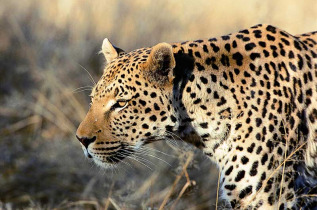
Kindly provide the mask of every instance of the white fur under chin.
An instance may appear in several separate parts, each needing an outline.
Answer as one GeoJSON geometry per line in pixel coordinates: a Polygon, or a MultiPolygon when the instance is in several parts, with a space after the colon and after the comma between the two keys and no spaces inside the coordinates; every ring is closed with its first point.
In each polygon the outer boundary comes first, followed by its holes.
{"type": "Polygon", "coordinates": [[[93,158],[93,160],[95,164],[103,169],[112,169],[116,167],[115,164],[107,163],[101,161],[95,158],[93,158]]]}
{"type": "Polygon", "coordinates": [[[136,150],[140,149],[143,144],[143,142],[142,141],[138,141],[134,146],[135,151],[136,150]]]}

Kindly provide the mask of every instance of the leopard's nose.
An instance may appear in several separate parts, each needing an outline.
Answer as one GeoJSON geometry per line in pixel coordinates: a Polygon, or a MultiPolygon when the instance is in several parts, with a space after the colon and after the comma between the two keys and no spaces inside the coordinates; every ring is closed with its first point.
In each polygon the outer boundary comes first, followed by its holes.
{"type": "Polygon", "coordinates": [[[96,136],[92,137],[93,138],[83,137],[79,137],[77,134],[76,137],[82,144],[86,149],[88,148],[89,144],[93,143],[96,139],[96,136]]]}

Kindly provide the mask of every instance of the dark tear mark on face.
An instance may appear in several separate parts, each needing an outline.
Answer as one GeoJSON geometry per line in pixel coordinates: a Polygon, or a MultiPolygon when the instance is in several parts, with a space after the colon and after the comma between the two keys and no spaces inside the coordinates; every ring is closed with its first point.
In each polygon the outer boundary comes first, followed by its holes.
{"type": "MultiPolygon", "coordinates": [[[[195,129],[190,125],[192,124],[185,123],[186,119],[190,119],[188,114],[186,110],[181,108],[184,107],[183,98],[183,94],[185,87],[186,86],[188,82],[192,82],[193,73],[194,69],[194,59],[191,55],[182,53],[183,52],[179,52],[174,54],[175,62],[176,60],[176,65],[173,71],[173,77],[174,75],[173,84],[173,95],[178,97],[173,97],[173,100],[175,100],[173,104],[174,104],[180,108],[178,112],[176,117],[181,121],[180,124],[186,124],[185,128],[184,126],[179,127],[179,131],[177,132],[181,133],[184,129],[193,131],[195,129]]],[[[199,148],[203,148],[203,143],[200,142],[200,137],[195,133],[191,133],[190,135],[190,139],[188,142],[199,148]]]]}

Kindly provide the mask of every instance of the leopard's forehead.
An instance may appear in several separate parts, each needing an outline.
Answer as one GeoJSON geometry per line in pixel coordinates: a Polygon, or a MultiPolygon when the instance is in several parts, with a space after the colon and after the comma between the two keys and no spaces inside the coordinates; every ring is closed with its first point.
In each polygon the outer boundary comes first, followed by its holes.
{"type": "Polygon", "coordinates": [[[106,65],[102,76],[93,90],[90,96],[96,96],[100,94],[104,94],[111,91],[116,84],[128,83],[133,80],[131,79],[136,76],[137,78],[141,74],[141,70],[140,66],[147,61],[149,55],[151,51],[151,48],[141,48],[124,54],[111,61],[110,63],[106,65]]]}

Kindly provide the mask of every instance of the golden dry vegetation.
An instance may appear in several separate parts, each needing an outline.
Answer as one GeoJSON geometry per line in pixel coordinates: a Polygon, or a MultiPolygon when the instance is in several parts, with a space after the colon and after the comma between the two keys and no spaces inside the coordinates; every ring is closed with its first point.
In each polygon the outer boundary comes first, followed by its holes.
{"type": "MultiPolygon", "coordinates": [[[[131,0],[120,1],[102,0],[87,1],[81,0],[18,0],[2,0],[0,8],[0,187],[0,209],[23,208],[56,209],[158,209],[162,207],[170,209],[216,209],[218,171],[200,152],[180,142],[173,146],[160,142],[152,144],[153,154],[163,160],[148,156],[146,166],[132,161],[116,170],[108,171],[101,170],[84,158],[80,145],[75,138],[76,128],[84,116],[88,108],[88,96],[92,83],[86,71],[87,69],[96,81],[100,77],[104,63],[102,56],[98,54],[103,38],[107,37],[115,44],[128,51],[137,48],[154,45],[159,42],[172,42],[213,37],[237,31],[259,23],[269,23],[295,34],[317,30],[317,0],[266,0],[229,0],[215,1],[163,0],[159,1],[131,0]],[[158,149],[168,154],[163,154],[153,149],[158,149]]],[[[219,202],[218,208],[224,208],[226,204],[219,202]]]]}

